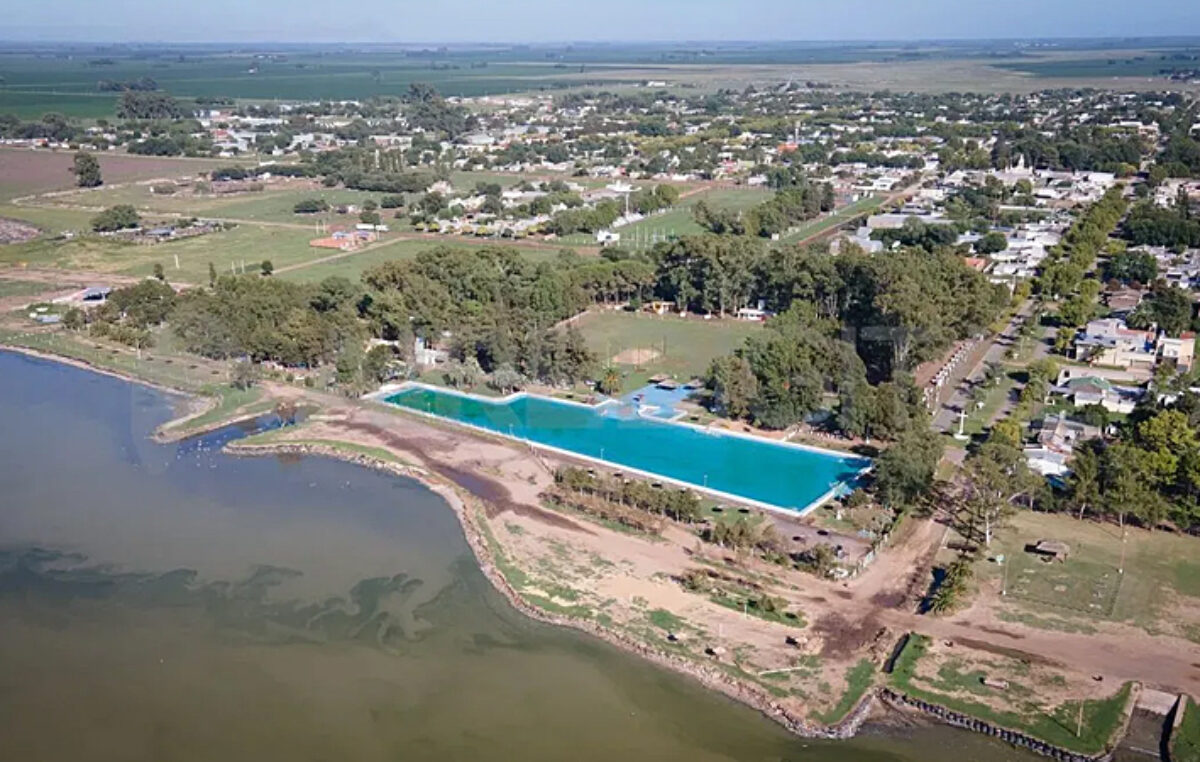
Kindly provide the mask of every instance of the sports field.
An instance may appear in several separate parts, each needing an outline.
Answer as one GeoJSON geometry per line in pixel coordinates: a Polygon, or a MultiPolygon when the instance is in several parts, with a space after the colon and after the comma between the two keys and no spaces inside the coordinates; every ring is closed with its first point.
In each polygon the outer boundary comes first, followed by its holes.
{"type": "Polygon", "coordinates": [[[588,314],[575,323],[591,349],[599,356],[602,363],[613,362],[624,372],[623,387],[629,389],[644,385],[646,379],[657,374],[668,374],[682,381],[703,375],[714,358],[729,353],[743,345],[746,338],[762,330],[761,324],[730,319],[712,320],[609,311],[596,311],[588,314]]]}

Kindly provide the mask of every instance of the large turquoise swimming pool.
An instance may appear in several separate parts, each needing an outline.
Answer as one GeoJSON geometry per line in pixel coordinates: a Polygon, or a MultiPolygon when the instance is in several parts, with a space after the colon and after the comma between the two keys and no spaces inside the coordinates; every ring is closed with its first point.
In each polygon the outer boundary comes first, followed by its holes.
{"type": "Polygon", "coordinates": [[[671,480],[767,507],[803,512],[854,479],[871,461],[858,457],[738,435],[710,431],[684,424],[640,417],[630,405],[610,404],[595,407],[524,394],[498,401],[415,384],[385,398],[386,402],[515,438],[671,480]]]}

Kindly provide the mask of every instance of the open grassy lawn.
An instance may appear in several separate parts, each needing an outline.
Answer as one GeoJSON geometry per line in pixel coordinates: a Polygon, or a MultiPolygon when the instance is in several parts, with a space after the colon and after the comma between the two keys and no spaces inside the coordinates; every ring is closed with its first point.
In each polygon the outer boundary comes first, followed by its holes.
{"type": "MultiPolygon", "coordinates": [[[[76,192],[54,197],[56,203],[93,207],[107,207],[119,204],[130,204],[148,214],[158,213],[314,226],[319,221],[333,224],[352,225],[359,221],[357,215],[339,215],[334,212],[306,215],[294,214],[294,206],[298,201],[310,199],[323,199],[333,206],[344,204],[362,205],[369,199],[378,203],[385,194],[344,189],[312,188],[299,183],[270,186],[263,191],[223,195],[198,195],[183,191],[171,195],[153,193],[150,184],[135,184],[76,192]]],[[[379,210],[388,226],[407,225],[407,220],[395,220],[391,210],[379,210]]]]}
{"type": "Polygon", "coordinates": [[[875,666],[870,660],[864,658],[849,669],[846,675],[846,690],[836,705],[825,712],[813,712],[811,716],[827,725],[832,725],[841,721],[852,710],[869,688],[873,685],[876,673],[875,666]]]}
{"type": "Polygon", "coordinates": [[[829,216],[818,218],[800,226],[784,238],[784,240],[798,240],[819,234],[844,224],[858,216],[873,214],[883,203],[886,197],[880,196],[869,196],[839,209],[829,216]]]}
{"type": "Polygon", "coordinates": [[[245,262],[247,271],[255,270],[264,259],[270,259],[277,268],[327,256],[330,251],[309,247],[308,240],[312,237],[309,231],[241,225],[230,230],[181,240],[152,245],[141,245],[88,235],[65,241],[42,239],[0,248],[0,264],[21,264],[101,271],[133,275],[151,275],[156,263],[161,264],[169,280],[192,283],[203,283],[208,281],[208,263],[212,262],[220,273],[228,273],[245,262]]]}
{"type": "Polygon", "coordinates": [[[688,197],[684,202],[692,202],[702,200],[713,207],[744,211],[769,199],[774,195],[773,191],[763,188],[746,187],[744,188],[720,188],[707,191],[688,197]]]}
{"type": "Polygon", "coordinates": [[[229,375],[228,364],[166,353],[153,348],[147,351],[139,358],[135,352],[127,347],[62,330],[45,331],[41,330],[19,331],[0,328],[0,342],[75,359],[99,368],[127,374],[173,388],[214,394],[218,388],[226,388],[229,375]]]}
{"type": "Polygon", "coordinates": [[[0,216],[29,222],[47,233],[55,234],[65,231],[85,231],[90,229],[91,220],[95,216],[94,212],[84,210],[4,205],[0,205],[0,216]]]}
{"type": "Polygon", "coordinates": [[[246,273],[256,271],[263,260],[270,260],[276,269],[313,260],[330,255],[331,250],[313,248],[307,244],[313,236],[310,231],[248,225],[239,225],[232,230],[150,246],[133,246],[128,261],[120,268],[120,272],[132,275],[152,275],[154,263],[162,264],[168,279],[196,283],[206,283],[208,279],[208,263],[212,262],[218,273],[240,272],[244,263],[246,273]],[[174,266],[178,256],[179,267],[174,266]]]}
{"type": "Polygon", "coordinates": [[[0,279],[0,298],[32,296],[56,290],[56,286],[44,282],[0,279]]]}
{"type": "Polygon", "coordinates": [[[1004,554],[1007,567],[1006,581],[1003,568],[991,562],[978,566],[979,577],[1007,587],[1003,601],[1010,614],[1034,625],[1059,626],[1107,620],[1132,623],[1153,633],[1168,633],[1200,641],[1200,540],[1191,537],[1131,528],[1123,544],[1121,530],[1113,524],[1077,520],[1064,515],[1051,515],[1020,511],[994,539],[990,554],[1004,554]],[[1044,562],[1023,549],[1040,539],[1062,540],[1070,544],[1070,557],[1064,562],[1044,562]],[[1124,544],[1124,574],[1120,572],[1124,544]]]}
{"type": "Polygon", "coordinates": [[[1132,685],[1127,683],[1115,693],[1105,694],[1085,676],[1064,674],[1052,668],[1002,654],[972,650],[957,644],[952,647],[933,642],[926,636],[913,634],[896,660],[890,680],[892,686],[911,697],[925,700],[1043,740],[1054,745],[1087,754],[1095,754],[1107,749],[1118,729],[1122,726],[1132,685]],[[1007,681],[1008,688],[994,688],[984,684],[984,678],[1007,681]]]}
{"type": "Polygon", "coordinates": [[[726,354],[741,346],[746,338],[762,330],[762,325],[746,321],[691,318],[608,311],[587,314],[575,324],[591,348],[600,358],[602,363],[614,362],[626,373],[625,388],[641,386],[649,376],[662,373],[684,380],[703,374],[715,357],[726,354]]]}

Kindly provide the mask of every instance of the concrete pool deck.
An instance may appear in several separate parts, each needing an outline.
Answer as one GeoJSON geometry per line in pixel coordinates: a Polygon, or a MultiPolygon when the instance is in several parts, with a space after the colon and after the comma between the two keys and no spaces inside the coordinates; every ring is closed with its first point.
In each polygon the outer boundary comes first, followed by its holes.
{"type": "Polygon", "coordinates": [[[562,457],[594,464],[615,471],[632,474],[696,491],[721,500],[770,511],[793,518],[804,515],[851,489],[853,483],[874,466],[867,458],[803,444],[784,442],[735,431],[706,427],[678,420],[666,420],[638,409],[632,418],[655,426],[677,427],[706,437],[744,440],[759,446],[802,452],[855,468],[844,477],[830,484],[829,488],[801,505],[785,505],[732,491],[709,486],[707,476],[700,482],[604,457],[604,448],[596,455],[517,435],[510,424],[508,431],[481,425],[393,400],[405,392],[420,391],[457,398],[479,404],[503,408],[526,399],[542,404],[569,406],[594,413],[598,419],[604,417],[606,408],[629,407],[628,403],[612,399],[606,399],[596,404],[552,398],[520,391],[496,399],[419,382],[387,385],[364,398],[490,436],[496,436],[562,457]]]}

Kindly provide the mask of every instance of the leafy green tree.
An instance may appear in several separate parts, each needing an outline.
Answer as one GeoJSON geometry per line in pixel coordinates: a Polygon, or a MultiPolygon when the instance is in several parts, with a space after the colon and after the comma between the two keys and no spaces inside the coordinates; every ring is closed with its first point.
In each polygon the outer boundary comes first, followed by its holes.
{"type": "Polygon", "coordinates": [[[527,382],[527,378],[510,364],[499,365],[492,373],[488,382],[490,386],[503,393],[507,394],[523,387],[527,382]]]}
{"type": "Polygon", "coordinates": [[[597,382],[597,390],[603,394],[611,396],[616,394],[620,391],[621,383],[621,375],[619,370],[613,365],[608,365],[602,371],[599,379],[597,382]]]}
{"type": "Polygon", "coordinates": [[[264,277],[268,277],[272,275],[274,271],[273,263],[269,260],[263,260],[260,266],[261,275],[264,277]]]}
{"type": "Polygon", "coordinates": [[[895,508],[913,504],[932,489],[935,481],[936,470],[944,449],[944,444],[940,436],[927,428],[923,430],[915,428],[906,432],[876,459],[874,489],[884,505],[895,508]]]}
{"type": "Polygon", "coordinates": [[[998,253],[1006,249],[1008,245],[1007,239],[1002,232],[992,231],[983,236],[975,245],[976,251],[982,254],[987,255],[998,253]]]}
{"type": "Polygon", "coordinates": [[[707,385],[712,393],[713,409],[720,414],[733,419],[740,419],[747,416],[757,395],[758,383],[749,362],[743,357],[738,355],[727,355],[713,360],[708,372],[707,385]]]}
{"type": "Polygon", "coordinates": [[[99,162],[94,155],[85,151],[79,151],[74,155],[72,171],[75,175],[77,187],[91,188],[100,186],[103,181],[99,162]]]}
{"type": "Polygon", "coordinates": [[[991,437],[965,462],[965,504],[969,516],[976,525],[982,525],[984,545],[989,547],[995,529],[1009,517],[1014,509],[1013,500],[1021,495],[1031,493],[1039,482],[1030,472],[1020,448],[1002,437],[991,437]]]}
{"type": "Polygon", "coordinates": [[[141,223],[140,215],[132,205],[117,205],[106,209],[91,219],[92,230],[98,232],[112,232],[126,229],[137,228],[141,223]]]}
{"type": "Polygon", "coordinates": [[[257,383],[261,376],[260,368],[253,362],[247,359],[239,361],[234,363],[231,369],[231,386],[236,389],[242,390],[249,389],[257,383]]]}

